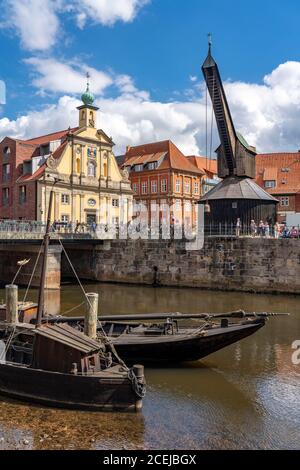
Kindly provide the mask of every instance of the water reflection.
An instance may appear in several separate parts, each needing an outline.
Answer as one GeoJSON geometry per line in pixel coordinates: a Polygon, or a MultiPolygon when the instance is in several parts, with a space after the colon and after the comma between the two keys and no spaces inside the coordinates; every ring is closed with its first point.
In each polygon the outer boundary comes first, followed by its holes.
{"type": "MultiPolygon", "coordinates": [[[[152,448],[179,449],[282,448],[297,449],[300,443],[300,367],[292,364],[292,342],[300,337],[299,297],[262,295],[203,291],[196,289],[154,288],[148,287],[92,284],[85,286],[86,290],[100,293],[100,309],[102,313],[177,312],[220,312],[242,308],[249,311],[291,312],[291,317],[271,318],[265,326],[254,335],[196,363],[167,368],[146,369],[148,389],[141,415],[89,413],[40,408],[2,400],[0,404],[0,438],[4,436],[4,441],[0,443],[0,448],[87,448],[152,448]]],[[[81,290],[76,286],[64,286],[61,291],[61,314],[83,302],[81,290]]],[[[48,296],[48,311],[58,309],[57,291],[48,296]]],[[[75,315],[84,313],[82,306],[70,314],[75,315]]],[[[33,291],[31,296],[36,298],[37,292],[33,291]]]]}

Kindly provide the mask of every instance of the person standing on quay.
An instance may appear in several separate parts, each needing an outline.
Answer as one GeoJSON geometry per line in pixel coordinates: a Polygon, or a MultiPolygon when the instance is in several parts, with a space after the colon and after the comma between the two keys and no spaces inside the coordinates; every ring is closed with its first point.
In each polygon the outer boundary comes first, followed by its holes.
{"type": "Polygon", "coordinates": [[[238,218],[236,224],[236,236],[238,237],[240,236],[241,224],[240,218],[238,218]]]}
{"type": "Polygon", "coordinates": [[[251,220],[250,227],[250,233],[252,237],[255,237],[257,229],[257,228],[256,224],[254,220],[251,220]]]}
{"type": "Polygon", "coordinates": [[[266,238],[269,238],[270,236],[270,227],[267,221],[264,225],[264,230],[266,238]]]}

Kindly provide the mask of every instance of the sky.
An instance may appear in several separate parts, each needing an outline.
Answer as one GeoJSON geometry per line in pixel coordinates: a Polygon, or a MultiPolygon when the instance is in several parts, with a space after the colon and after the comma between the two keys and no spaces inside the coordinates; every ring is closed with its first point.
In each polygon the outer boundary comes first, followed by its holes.
{"type": "Polygon", "coordinates": [[[6,103],[0,106],[0,139],[8,136],[24,139],[77,125],[80,97],[85,88],[85,73],[90,72],[91,89],[95,95],[99,108],[97,125],[114,138],[116,155],[123,153],[127,145],[136,145],[159,140],[171,139],[186,154],[205,154],[208,140],[208,154],[212,155],[219,142],[214,121],[210,146],[211,111],[208,103],[208,121],[206,126],[206,99],[201,67],[207,53],[207,33],[212,32],[213,52],[221,73],[236,129],[260,152],[293,151],[300,149],[300,39],[299,30],[300,2],[296,0],[253,0],[249,2],[237,0],[113,0],[0,0],[0,79],[6,83],[6,103]]]}

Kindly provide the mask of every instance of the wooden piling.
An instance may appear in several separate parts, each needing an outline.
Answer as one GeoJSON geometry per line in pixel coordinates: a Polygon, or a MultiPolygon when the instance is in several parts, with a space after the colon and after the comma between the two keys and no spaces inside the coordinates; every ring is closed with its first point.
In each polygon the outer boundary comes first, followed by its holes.
{"type": "Polygon", "coordinates": [[[11,284],[10,285],[6,285],[5,290],[6,288],[6,321],[12,324],[16,324],[19,322],[18,313],[18,286],[11,284]]]}
{"type": "Polygon", "coordinates": [[[98,309],[98,304],[99,294],[97,293],[88,293],[86,294],[87,298],[87,309],[85,317],[84,330],[85,334],[91,338],[96,339],[97,335],[97,331],[98,309]]]}

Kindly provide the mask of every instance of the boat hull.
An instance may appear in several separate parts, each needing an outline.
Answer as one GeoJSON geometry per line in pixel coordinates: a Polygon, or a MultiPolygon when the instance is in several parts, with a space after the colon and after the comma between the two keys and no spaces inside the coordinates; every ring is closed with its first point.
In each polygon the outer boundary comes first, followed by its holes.
{"type": "Polygon", "coordinates": [[[258,320],[249,324],[239,325],[235,327],[221,328],[209,330],[205,335],[198,334],[182,335],[178,334],[167,336],[162,336],[149,338],[145,337],[129,335],[113,339],[115,347],[120,357],[128,364],[138,361],[142,363],[160,363],[162,364],[195,361],[203,358],[219,350],[253,334],[265,325],[265,320],[258,320]]]}
{"type": "Polygon", "coordinates": [[[94,411],[110,411],[114,410],[123,411],[137,411],[141,409],[142,403],[134,391],[130,380],[124,375],[116,373],[115,377],[111,374],[105,378],[105,372],[101,375],[85,376],[49,372],[13,364],[2,364],[0,366],[0,394],[23,401],[27,401],[49,406],[74,409],[82,409],[94,411]]]}

